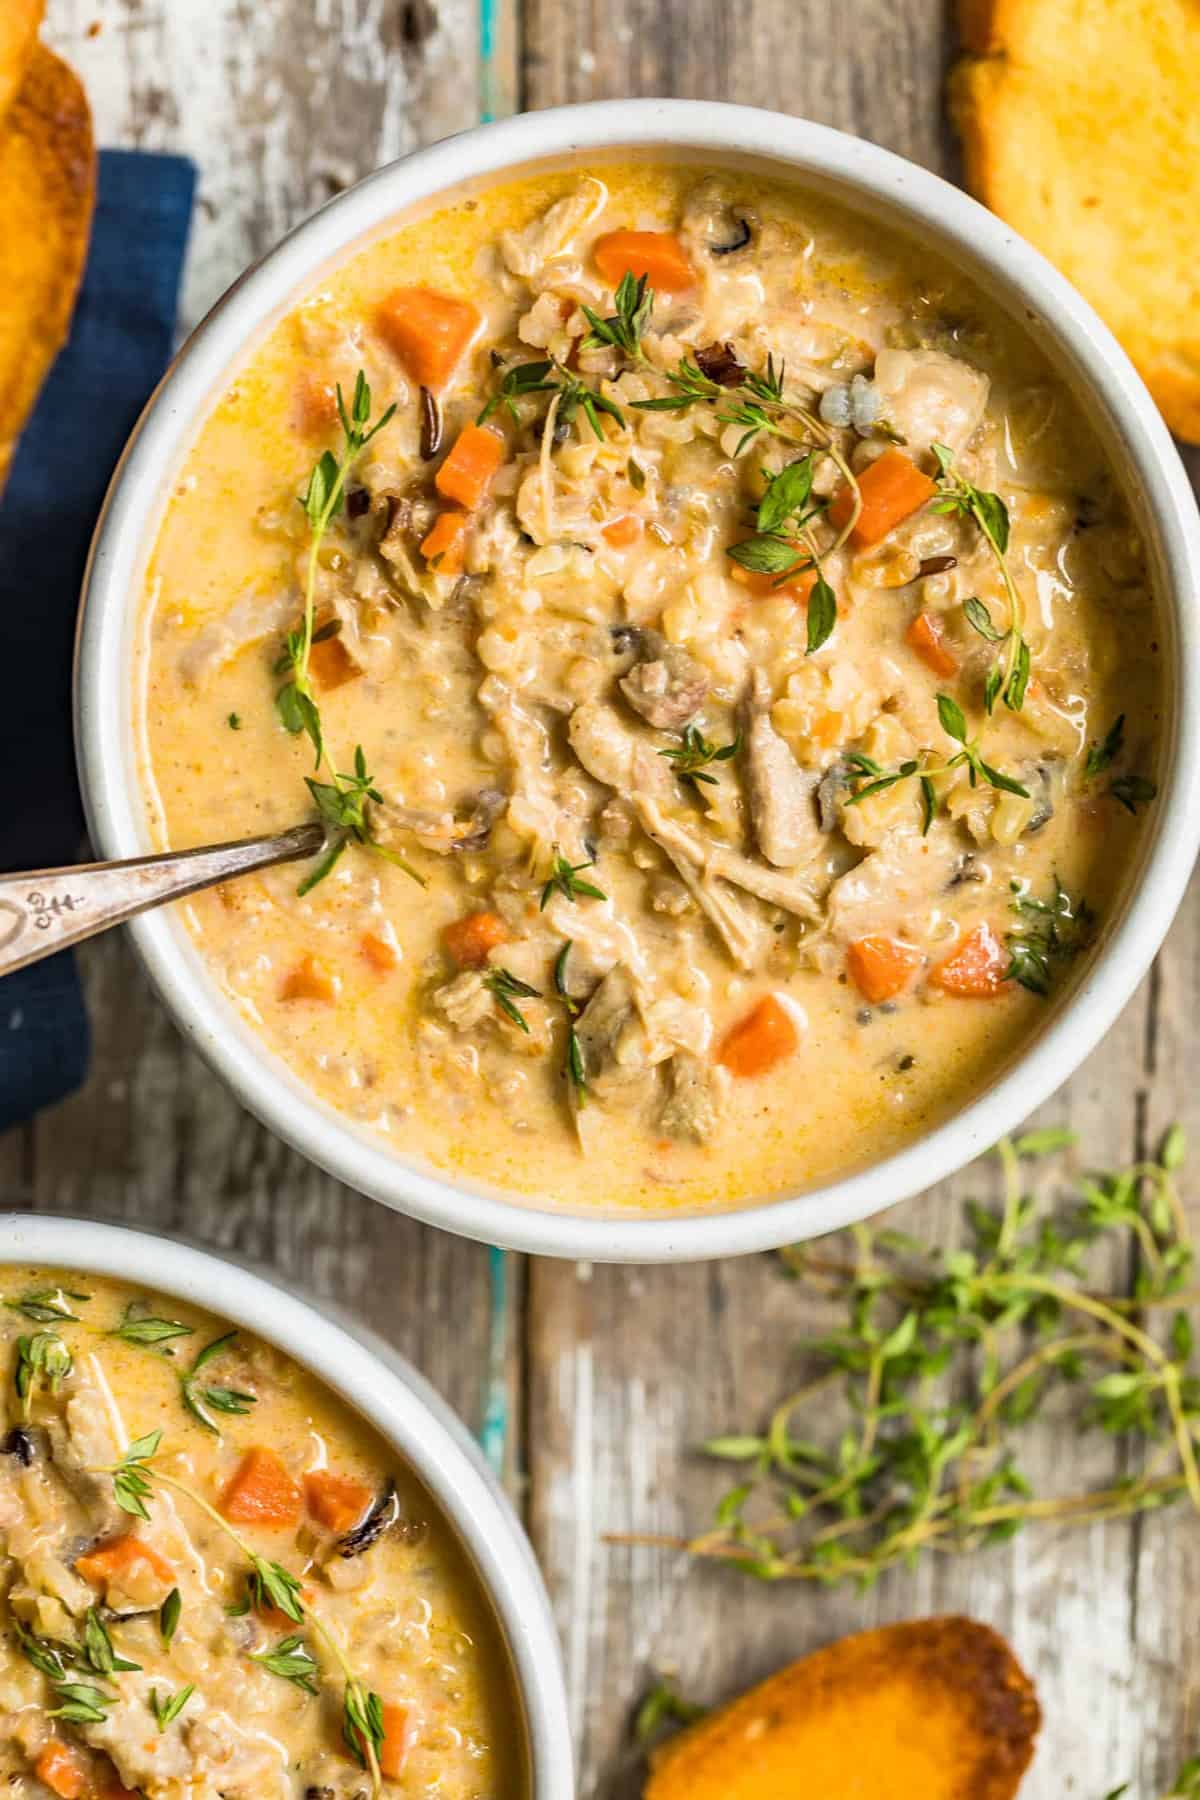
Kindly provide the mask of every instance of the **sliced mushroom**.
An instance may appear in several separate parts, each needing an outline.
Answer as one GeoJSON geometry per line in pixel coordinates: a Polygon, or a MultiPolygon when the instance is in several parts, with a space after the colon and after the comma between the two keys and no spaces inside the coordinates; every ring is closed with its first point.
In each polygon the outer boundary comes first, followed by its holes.
{"type": "Polygon", "coordinates": [[[728,1071],[680,1048],[666,1065],[669,1091],[659,1114],[658,1123],[663,1132],[674,1139],[702,1144],[712,1137],[720,1121],[728,1095],[729,1083],[728,1071]]]}
{"type": "Polygon", "coordinates": [[[423,848],[442,855],[479,850],[486,846],[495,822],[507,804],[507,797],[500,789],[488,788],[479,791],[473,811],[465,818],[458,818],[452,813],[439,814],[386,801],[371,807],[372,828],[378,840],[384,844],[398,831],[411,834],[423,848]]]}
{"type": "Polygon", "coordinates": [[[721,386],[734,388],[739,386],[747,373],[746,367],[739,358],[731,342],[712,342],[696,352],[696,364],[707,378],[721,386]]]}
{"type": "Polygon", "coordinates": [[[344,1558],[353,1558],[365,1552],[388,1531],[401,1521],[401,1509],[399,1496],[394,1482],[389,1479],[381,1493],[364,1518],[350,1531],[338,1539],[337,1546],[338,1554],[344,1558]]]}
{"type": "Polygon", "coordinates": [[[694,718],[704,703],[709,687],[708,673],[696,658],[680,646],[667,643],[657,632],[643,632],[640,653],[646,660],[639,661],[618,683],[629,706],[657,730],[679,730],[694,718]]]}
{"type": "Polygon", "coordinates": [[[657,1077],[647,1053],[647,1039],[635,981],[627,966],[618,964],[605,975],[575,1023],[575,1035],[580,1051],[587,1096],[602,1103],[629,1106],[648,1098],[657,1077]]]}

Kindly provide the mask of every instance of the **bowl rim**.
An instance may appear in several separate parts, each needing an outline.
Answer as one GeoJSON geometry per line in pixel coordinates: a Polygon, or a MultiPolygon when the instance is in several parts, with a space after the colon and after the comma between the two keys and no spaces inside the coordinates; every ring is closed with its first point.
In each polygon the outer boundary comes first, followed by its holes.
{"type": "Polygon", "coordinates": [[[3,1211],[0,1215],[0,1266],[29,1264],[121,1279],[207,1309],[285,1352],[368,1420],[423,1482],[456,1535],[495,1614],[525,1725],[531,1800],[573,1800],[573,1751],[562,1655],[545,1586],[525,1529],[465,1426],[432,1386],[391,1346],[340,1309],[337,1318],[271,1279],[197,1244],[131,1226],[98,1220],[3,1211]]]}
{"type": "Polygon", "coordinates": [[[588,154],[622,150],[735,155],[777,165],[782,176],[822,183],[851,205],[891,209],[902,231],[921,236],[1025,313],[1076,390],[1086,391],[1102,435],[1121,443],[1137,483],[1174,666],[1159,801],[1143,842],[1143,871],[1106,941],[1071,995],[996,1081],[922,1137],[872,1165],[817,1188],[732,1209],[683,1215],[579,1214],[485,1192],[412,1166],[337,1116],[271,1054],[255,1047],[210,977],[199,977],[182,922],[149,913],[130,925],[137,952],[178,1024],[251,1112],[320,1167],[387,1205],[457,1233],[520,1251],[608,1261],[675,1262],[759,1251],[838,1229],[918,1193],[987,1149],[1058,1088],[1104,1036],[1151,963],[1181,899],[1200,844],[1200,517],[1177,451],[1152,400],[1119,344],[1079,294],[1008,226],[940,177],[879,147],[807,120],[724,102],[648,99],[596,102],[507,118],[444,140],[371,174],[304,222],[233,286],[196,330],[148,405],[114,476],[93,543],[81,607],[76,673],[76,736],[85,809],[98,856],[130,856],[146,849],[140,789],[120,728],[129,706],[129,647],[147,524],[156,519],[162,482],[220,379],[263,326],[299,294],[321,266],[397,214],[467,181],[588,154]]]}

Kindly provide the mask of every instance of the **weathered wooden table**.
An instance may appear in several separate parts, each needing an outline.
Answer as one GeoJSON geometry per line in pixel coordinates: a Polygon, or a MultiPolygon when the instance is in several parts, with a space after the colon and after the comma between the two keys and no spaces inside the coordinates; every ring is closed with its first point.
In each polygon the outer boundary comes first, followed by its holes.
{"type": "MultiPolygon", "coordinates": [[[[564,1643],[586,1797],[636,1793],[627,1740],[631,1706],[653,1665],[675,1665],[688,1692],[716,1699],[842,1630],[936,1610],[967,1610],[1009,1633],[1038,1682],[1048,1718],[1028,1800],[1098,1799],[1122,1779],[1144,1800],[1160,1794],[1183,1755],[1200,1747],[1200,1530],[1183,1511],[1074,1532],[1049,1528],[982,1556],[894,1576],[869,1595],[763,1586],[674,1554],[604,1545],[605,1531],[682,1531],[706,1521],[722,1472],[689,1457],[689,1446],[712,1431],[755,1418],[779,1393],[803,1303],[768,1258],[654,1271],[532,1262],[461,1242],[389,1214],[307,1166],[248,1118],[188,1049],[153,999],[123,939],[98,942],[83,958],[96,1036],[92,1077],[83,1093],[0,1143],[4,1193],[39,1209],[101,1215],[186,1234],[265,1264],[356,1310],[410,1356],[480,1433],[524,1510],[550,1586],[564,1643]]],[[[799,113],[853,131],[953,176],[956,156],[940,100],[953,40],[939,0],[604,0],[127,0],[50,0],[50,35],[88,81],[103,142],[190,152],[202,173],[184,317],[190,325],[243,266],[328,195],[382,162],[487,115],[597,97],[657,93],[737,100],[799,113]]],[[[1078,1128],[1095,1163],[1129,1160],[1177,1118],[1200,1137],[1195,1061],[1200,1044],[1200,890],[1192,893],[1152,974],[1104,1045],[1044,1114],[1078,1128]]],[[[980,1170],[902,1208],[898,1223],[949,1240],[964,1196],[991,1179],[980,1170]]],[[[1099,1483],[1119,1472],[1102,1448],[1076,1474],[1099,1483]]],[[[1064,1446],[1045,1444],[1047,1472],[1064,1446]]]]}

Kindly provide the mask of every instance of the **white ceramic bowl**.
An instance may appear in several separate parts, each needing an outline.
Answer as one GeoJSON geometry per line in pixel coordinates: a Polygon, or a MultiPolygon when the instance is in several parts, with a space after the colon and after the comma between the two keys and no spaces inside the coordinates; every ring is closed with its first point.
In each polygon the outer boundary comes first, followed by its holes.
{"type": "Polygon", "coordinates": [[[336,1324],[321,1311],[256,1274],[201,1249],[149,1233],[94,1221],[0,1213],[0,1265],[24,1264],[112,1276],[210,1310],[262,1338],[310,1370],[367,1419],[425,1484],[461,1543],[494,1610],[521,1713],[514,1727],[523,1732],[530,1779],[529,1800],[574,1800],[571,1735],[560,1651],[544,1585],[523,1529],[466,1429],[423,1378],[382,1341],[343,1316],[336,1324]]]}
{"type": "Polygon", "coordinates": [[[1145,973],[1182,895],[1200,841],[1200,695],[1197,596],[1200,592],[1200,519],[1176,452],[1149,395],[1115,340],[1077,293],[1037,253],[974,201],[925,171],[869,144],[805,121],[743,107],[672,100],[630,100],[524,115],[458,136],[382,170],[326,206],[237,284],[197,331],[148,408],[115,480],[95,542],[82,621],[77,686],[77,740],[93,842],[102,857],[128,856],[149,847],[137,770],[131,673],[142,568],[167,490],[207,406],[245,350],[332,264],[405,210],[467,180],[629,148],[737,161],[813,184],[857,211],[925,240],[997,299],[1042,346],[1079,396],[1119,473],[1145,538],[1163,617],[1169,717],[1159,782],[1137,879],[1074,992],[1002,1077],[935,1130],[899,1153],[826,1187],[717,1214],[645,1218],[578,1213],[504,1199],[410,1167],[323,1105],[262,1046],[215,986],[177,916],[158,912],[130,928],[145,963],[176,1019],[249,1108],[296,1148],[358,1189],[413,1215],[455,1231],[526,1251],[608,1260],[669,1261],[753,1251],[820,1234],[867,1216],[947,1175],[1013,1128],[1060,1084],[1100,1040],[1145,973]]]}

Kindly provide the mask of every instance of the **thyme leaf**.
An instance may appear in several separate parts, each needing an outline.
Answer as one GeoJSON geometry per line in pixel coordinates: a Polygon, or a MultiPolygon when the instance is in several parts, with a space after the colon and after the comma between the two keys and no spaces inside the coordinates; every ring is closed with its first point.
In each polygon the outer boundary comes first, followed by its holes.
{"type": "Polygon", "coordinates": [[[531,1032],[528,1023],[515,1002],[515,997],[541,998],[539,990],[525,982],[504,967],[491,967],[483,977],[483,984],[492,995],[501,1011],[527,1035],[531,1032]]]}
{"type": "Polygon", "coordinates": [[[319,1691],[316,1678],[320,1668],[300,1634],[293,1634],[281,1640],[270,1650],[253,1654],[251,1660],[304,1691],[315,1696],[319,1691]]]}
{"type": "Polygon", "coordinates": [[[70,1349],[57,1333],[46,1330],[20,1336],[16,1340],[13,1378],[15,1390],[25,1419],[29,1418],[34,1391],[40,1382],[52,1394],[57,1394],[62,1382],[71,1373],[73,1358],[70,1349]]]}
{"type": "Polygon", "coordinates": [[[592,883],[579,879],[580,872],[595,866],[595,856],[577,865],[570,865],[556,844],[553,849],[551,873],[542,889],[539,910],[544,910],[555,892],[559,892],[569,901],[575,902],[582,897],[605,900],[608,896],[592,883]]]}
{"type": "Polygon", "coordinates": [[[641,348],[641,341],[650,319],[655,293],[649,288],[646,274],[636,279],[627,271],[622,277],[614,296],[616,315],[602,319],[590,306],[583,305],[582,310],[591,329],[580,345],[583,350],[608,347],[614,348],[629,360],[636,363],[645,361],[641,348]]]}
{"type": "Polygon", "coordinates": [[[938,469],[937,482],[941,497],[932,504],[932,512],[961,516],[973,521],[986,541],[999,570],[1008,603],[1009,617],[1007,632],[995,635],[988,610],[977,600],[964,606],[971,624],[991,641],[1008,645],[1003,660],[990,671],[985,684],[985,709],[990,715],[999,697],[1010,711],[1019,712],[1023,707],[1030,674],[1030,650],[1023,633],[1023,605],[1006,559],[1011,530],[1009,514],[1002,498],[996,493],[980,489],[953,469],[954,454],[945,444],[936,443],[931,446],[938,469]]]}
{"type": "Polygon", "coordinates": [[[1124,748],[1124,734],[1125,714],[1120,714],[1116,719],[1100,743],[1091,745],[1086,756],[1084,771],[1085,780],[1091,780],[1110,767],[1124,748]]]}
{"type": "Polygon", "coordinates": [[[176,1320],[137,1314],[137,1302],[130,1302],[126,1307],[120,1323],[106,1334],[131,1345],[149,1348],[168,1357],[175,1353],[167,1347],[174,1340],[193,1334],[193,1329],[176,1320]]]}
{"type": "Polygon", "coordinates": [[[156,1688],[150,1689],[149,1704],[160,1730],[166,1730],[182,1712],[195,1691],[194,1684],[188,1684],[173,1694],[161,1696],[156,1688]]]}
{"type": "Polygon", "coordinates": [[[69,1291],[61,1288],[50,1288],[27,1293],[14,1300],[5,1300],[4,1308],[18,1313],[32,1322],[46,1324],[58,1322],[67,1323],[79,1322],[79,1316],[71,1310],[72,1304],[84,1304],[92,1298],[89,1294],[69,1291]]]}
{"type": "Polygon", "coordinates": [[[706,771],[711,763],[731,761],[741,749],[741,732],[737,733],[730,743],[720,746],[706,739],[697,726],[690,724],[684,727],[680,746],[664,748],[659,754],[673,763],[673,772],[680,781],[693,786],[699,783],[716,785],[716,777],[706,771]]]}
{"type": "Polygon", "coordinates": [[[243,1416],[248,1414],[257,1402],[257,1395],[223,1385],[210,1384],[199,1379],[202,1371],[237,1339],[238,1332],[230,1331],[213,1340],[201,1349],[188,1370],[180,1374],[180,1397],[185,1408],[202,1427],[216,1435],[220,1435],[220,1427],[212,1417],[213,1413],[243,1416]]]}

